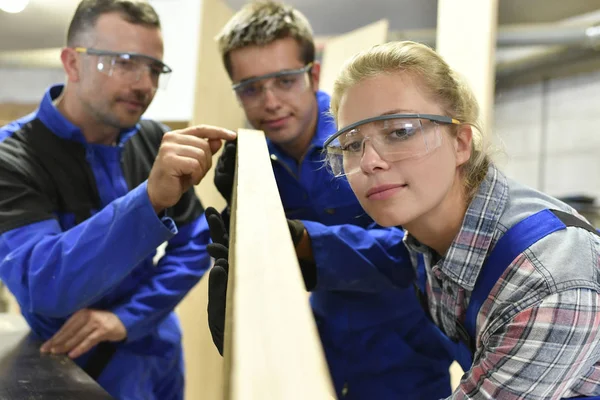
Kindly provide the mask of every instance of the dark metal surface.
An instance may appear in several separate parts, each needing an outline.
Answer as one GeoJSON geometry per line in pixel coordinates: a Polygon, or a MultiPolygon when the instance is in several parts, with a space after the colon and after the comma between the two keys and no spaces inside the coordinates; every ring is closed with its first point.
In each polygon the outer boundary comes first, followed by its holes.
{"type": "Polygon", "coordinates": [[[115,400],[105,391],[78,366],[66,356],[61,356],[41,354],[39,350],[42,342],[26,329],[7,329],[0,315],[0,400],[115,400]]]}

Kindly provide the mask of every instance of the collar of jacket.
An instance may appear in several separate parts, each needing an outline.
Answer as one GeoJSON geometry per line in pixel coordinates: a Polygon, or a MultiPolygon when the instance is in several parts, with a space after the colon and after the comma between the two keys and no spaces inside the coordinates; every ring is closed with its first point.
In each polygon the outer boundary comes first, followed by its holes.
{"type": "MultiPolygon", "coordinates": [[[[326,93],[322,91],[318,91],[316,94],[316,98],[318,106],[318,118],[316,126],[316,130],[314,134],[309,147],[322,148],[325,141],[331,135],[336,132],[336,127],[333,118],[329,115],[330,103],[330,96],[326,93]]],[[[287,158],[288,156],[283,154],[279,147],[267,139],[268,146],[270,154],[280,158],[287,158]]]]}
{"type": "MultiPolygon", "coordinates": [[[[87,144],[87,142],[81,131],[81,129],[72,123],[64,116],[60,113],[52,102],[59,97],[65,85],[54,85],[46,91],[38,109],[36,117],[56,135],[64,139],[87,144]]],[[[122,145],[139,130],[139,123],[132,128],[121,130],[117,144],[122,145]]]]}

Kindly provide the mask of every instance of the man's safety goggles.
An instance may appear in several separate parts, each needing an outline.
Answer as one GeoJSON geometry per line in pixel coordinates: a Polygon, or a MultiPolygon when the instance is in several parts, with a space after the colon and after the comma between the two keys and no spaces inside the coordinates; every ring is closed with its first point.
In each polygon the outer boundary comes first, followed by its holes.
{"type": "Polygon", "coordinates": [[[278,99],[283,100],[293,99],[298,94],[304,91],[309,85],[309,78],[307,73],[312,67],[312,62],[302,68],[290,70],[279,71],[243,80],[232,85],[232,89],[234,90],[241,105],[248,110],[259,106],[263,104],[265,91],[270,90],[278,99]]]}
{"type": "Polygon", "coordinates": [[[125,53],[89,48],[78,47],[73,50],[80,53],[99,57],[96,66],[99,71],[109,76],[128,82],[139,82],[146,73],[148,73],[154,89],[160,88],[165,90],[172,69],[165,64],[160,60],[147,55],[136,53],[125,53]]]}

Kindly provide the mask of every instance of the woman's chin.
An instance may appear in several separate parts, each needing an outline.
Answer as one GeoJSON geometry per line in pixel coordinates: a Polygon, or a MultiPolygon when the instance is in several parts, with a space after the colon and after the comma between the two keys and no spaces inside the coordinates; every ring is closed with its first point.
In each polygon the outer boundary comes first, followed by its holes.
{"type": "Polygon", "coordinates": [[[404,198],[395,197],[381,201],[371,201],[366,198],[359,199],[363,208],[372,219],[379,225],[383,227],[387,227],[402,226],[414,219],[420,209],[414,202],[408,201],[404,198]]]}
{"type": "Polygon", "coordinates": [[[378,210],[374,212],[369,214],[377,224],[383,227],[390,227],[401,226],[405,224],[409,220],[405,214],[403,213],[394,212],[382,210],[378,210]]]}

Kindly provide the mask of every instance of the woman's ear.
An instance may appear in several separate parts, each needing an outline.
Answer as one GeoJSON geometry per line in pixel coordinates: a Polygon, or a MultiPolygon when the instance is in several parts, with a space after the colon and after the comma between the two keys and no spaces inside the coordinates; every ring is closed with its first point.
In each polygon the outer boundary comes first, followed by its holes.
{"type": "Polygon", "coordinates": [[[472,147],[473,131],[471,125],[460,125],[456,137],[455,145],[456,165],[457,167],[464,164],[470,159],[472,151],[472,147]]]}

